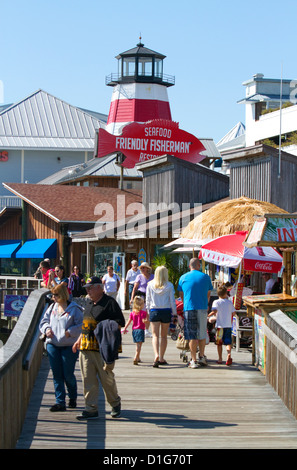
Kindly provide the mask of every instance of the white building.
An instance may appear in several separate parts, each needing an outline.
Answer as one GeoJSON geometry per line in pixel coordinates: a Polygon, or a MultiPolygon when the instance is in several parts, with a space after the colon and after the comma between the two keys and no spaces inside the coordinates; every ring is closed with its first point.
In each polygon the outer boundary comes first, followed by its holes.
{"type": "Polygon", "coordinates": [[[297,156],[297,138],[294,134],[297,130],[297,81],[285,79],[273,79],[265,78],[263,74],[258,73],[251,79],[244,82],[243,84],[246,88],[245,97],[237,102],[245,105],[245,133],[242,132],[242,127],[237,125],[222,139],[217,144],[218,150],[223,153],[237,149],[254,146],[261,143],[265,143],[277,147],[279,146],[279,136],[282,135],[282,149],[297,156]],[[235,129],[240,130],[240,134],[232,136],[235,129]]]}
{"type": "MultiPolygon", "coordinates": [[[[42,90],[39,90],[17,103],[0,109],[0,182],[36,183],[65,167],[86,162],[94,157],[94,146],[96,131],[100,126],[104,126],[107,120],[107,115],[102,114],[82,109],[69,104],[42,90]]],[[[0,211],[3,206],[16,205],[14,200],[5,197],[8,193],[0,183],[0,211]]]]}

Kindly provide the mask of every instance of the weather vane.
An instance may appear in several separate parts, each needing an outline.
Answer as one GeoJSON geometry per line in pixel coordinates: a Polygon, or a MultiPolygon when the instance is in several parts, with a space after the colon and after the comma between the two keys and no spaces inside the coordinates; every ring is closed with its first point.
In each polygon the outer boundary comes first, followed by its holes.
{"type": "Polygon", "coordinates": [[[140,31],[139,42],[139,46],[143,46],[142,41],[141,42],[142,38],[141,33],[140,31]]]}

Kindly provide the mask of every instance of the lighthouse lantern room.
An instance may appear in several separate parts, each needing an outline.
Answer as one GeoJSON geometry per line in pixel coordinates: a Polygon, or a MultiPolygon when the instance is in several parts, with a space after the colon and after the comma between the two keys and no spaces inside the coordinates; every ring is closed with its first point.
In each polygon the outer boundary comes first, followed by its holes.
{"type": "Polygon", "coordinates": [[[106,77],[106,85],[113,87],[113,91],[106,129],[113,134],[119,134],[123,126],[131,122],[145,122],[155,119],[161,119],[172,120],[170,107],[168,97],[167,88],[175,84],[175,77],[163,74],[163,60],[167,57],[144,46],[140,41],[135,48],[131,49],[116,56],[118,60],[118,73],[110,75],[106,77]]]}

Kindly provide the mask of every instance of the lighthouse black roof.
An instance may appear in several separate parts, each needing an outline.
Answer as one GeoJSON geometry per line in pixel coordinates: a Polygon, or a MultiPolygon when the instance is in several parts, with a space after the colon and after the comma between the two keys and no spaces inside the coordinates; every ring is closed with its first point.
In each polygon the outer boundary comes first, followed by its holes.
{"type": "Polygon", "coordinates": [[[135,47],[131,49],[121,53],[116,56],[117,59],[120,59],[121,57],[128,56],[133,56],[137,55],[144,56],[153,56],[157,58],[163,59],[167,57],[166,56],[162,54],[152,50],[145,47],[143,43],[139,42],[135,47]]]}
{"type": "Polygon", "coordinates": [[[118,67],[118,74],[112,74],[106,77],[106,85],[111,86],[115,86],[120,83],[156,83],[164,86],[169,87],[175,84],[175,77],[163,73],[163,60],[166,56],[150,49],[146,48],[142,42],[141,43],[141,36],[139,43],[133,48],[117,55],[116,58],[119,62],[118,67]]]}

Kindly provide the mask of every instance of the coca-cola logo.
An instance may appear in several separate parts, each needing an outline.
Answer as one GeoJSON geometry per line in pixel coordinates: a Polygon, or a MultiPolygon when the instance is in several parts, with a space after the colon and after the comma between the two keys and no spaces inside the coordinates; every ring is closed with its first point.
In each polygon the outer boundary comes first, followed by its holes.
{"type": "Polygon", "coordinates": [[[266,263],[260,262],[256,262],[255,264],[255,268],[259,270],[266,271],[272,271],[273,267],[271,263],[265,262],[266,263]]]}

